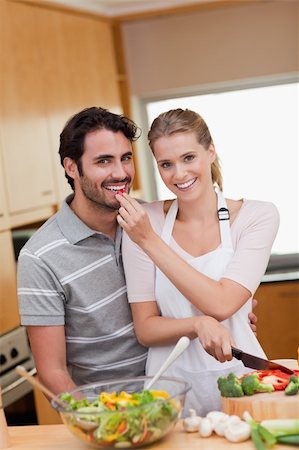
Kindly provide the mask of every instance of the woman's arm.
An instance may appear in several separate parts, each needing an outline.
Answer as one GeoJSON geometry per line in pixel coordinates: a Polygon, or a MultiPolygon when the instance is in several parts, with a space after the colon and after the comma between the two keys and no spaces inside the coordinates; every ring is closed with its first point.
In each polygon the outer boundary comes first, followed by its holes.
{"type": "Polygon", "coordinates": [[[179,338],[183,336],[187,336],[191,339],[198,338],[206,351],[211,355],[221,362],[227,361],[232,359],[231,346],[235,344],[228,330],[214,318],[206,316],[195,316],[181,319],[160,317],[156,301],[148,301],[140,303],[131,303],[135,331],[139,342],[143,345],[149,347],[169,345],[176,343],[179,338]]]}
{"type": "MultiPolygon", "coordinates": [[[[187,263],[162,240],[152,228],[147,213],[139,203],[125,194],[117,197],[121,204],[120,213],[118,217],[118,222],[128,234],[131,239],[138,244],[149,257],[153,260],[155,264],[190,302],[204,313],[220,321],[225,320],[237,311],[250,297],[255,290],[251,291],[238,282],[224,277],[218,281],[212,279],[199,272],[187,263]]],[[[254,263],[259,264],[260,273],[256,278],[260,280],[266,268],[272,243],[276,233],[268,233],[268,243],[260,245],[259,239],[264,239],[264,229],[261,238],[259,234],[258,225],[247,232],[253,235],[246,238],[252,247],[251,255],[254,263]]],[[[255,265],[250,270],[256,270],[255,265]]]]}

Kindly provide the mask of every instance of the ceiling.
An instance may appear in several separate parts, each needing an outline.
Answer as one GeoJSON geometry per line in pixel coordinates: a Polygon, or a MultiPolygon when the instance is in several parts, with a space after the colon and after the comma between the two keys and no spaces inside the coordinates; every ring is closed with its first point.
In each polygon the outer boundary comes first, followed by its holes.
{"type": "Polygon", "coordinates": [[[153,0],[149,1],[145,0],[48,0],[49,3],[62,5],[69,8],[73,8],[103,15],[111,18],[130,14],[143,13],[153,11],[164,10],[170,8],[175,8],[199,4],[202,3],[211,3],[215,2],[219,3],[219,0],[153,0]]]}

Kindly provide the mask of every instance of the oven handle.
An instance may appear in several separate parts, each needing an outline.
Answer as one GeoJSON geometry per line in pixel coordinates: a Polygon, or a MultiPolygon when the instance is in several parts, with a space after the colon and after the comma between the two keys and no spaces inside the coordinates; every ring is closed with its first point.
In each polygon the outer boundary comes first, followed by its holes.
{"type": "MultiPolygon", "coordinates": [[[[3,395],[9,392],[28,380],[25,378],[22,377],[17,380],[4,388],[2,388],[2,395],[3,395]]],[[[36,368],[34,368],[29,371],[28,370],[28,374],[32,376],[36,375],[37,371],[36,368]]]]}

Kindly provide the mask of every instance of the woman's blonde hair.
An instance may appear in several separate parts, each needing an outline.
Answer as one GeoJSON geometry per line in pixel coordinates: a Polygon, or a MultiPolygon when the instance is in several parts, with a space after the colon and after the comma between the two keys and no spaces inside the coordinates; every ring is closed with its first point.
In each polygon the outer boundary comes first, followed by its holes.
{"type": "MultiPolygon", "coordinates": [[[[213,143],[211,135],[207,125],[202,117],[197,113],[188,109],[174,109],[160,114],[153,122],[148,134],[149,146],[154,154],[154,147],[155,141],[161,137],[168,136],[177,133],[195,133],[198,143],[202,145],[207,151],[211,143],[213,143]]],[[[216,153],[216,158],[211,167],[212,179],[213,183],[217,183],[221,191],[223,184],[219,158],[216,153]]]]}

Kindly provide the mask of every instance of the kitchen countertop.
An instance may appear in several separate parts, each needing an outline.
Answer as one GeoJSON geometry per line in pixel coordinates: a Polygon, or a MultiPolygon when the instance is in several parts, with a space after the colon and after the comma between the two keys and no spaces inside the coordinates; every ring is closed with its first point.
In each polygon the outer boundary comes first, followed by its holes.
{"type": "Polygon", "coordinates": [[[294,281],[299,280],[299,253],[294,253],[292,254],[271,254],[269,262],[265,274],[262,280],[263,283],[272,282],[294,281]]]}
{"type": "MultiPolygon", "coordinates": [[[[77,450],[86,450],[94,448],[82,442],[77,438],[63,425],[37,425],[35,426],[18,426],[8,427],[11,442],[8,450],[64,450],[68,449],[77,450]]],[[[255,448],[251,440],[248,440],[242,443],[230,443],[224,438],[214,435],[208,438],[200,438],[198,433],[187,433],[183,431],[181,420],[176,426],[174,431],[160,441],[151,445],[144,447],[145,449],[166,450],[216,450],[254,450],[255,448]]],[[[276,445],[273,450],[285,450],[287,446],[276,445]]]]}

